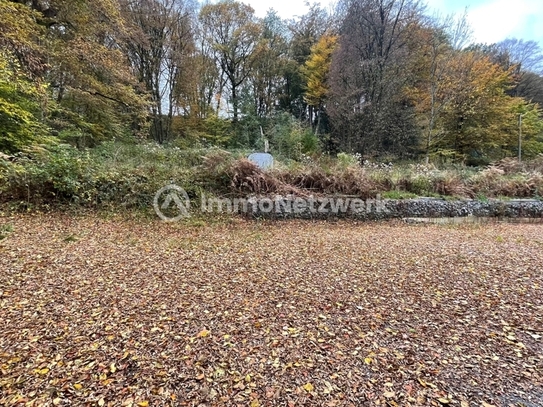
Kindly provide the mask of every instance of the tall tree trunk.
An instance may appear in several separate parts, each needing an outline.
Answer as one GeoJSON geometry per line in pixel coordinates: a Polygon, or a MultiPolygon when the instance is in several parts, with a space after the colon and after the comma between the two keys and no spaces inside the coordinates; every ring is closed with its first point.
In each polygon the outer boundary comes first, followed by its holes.
{"type": "Polygon", "coordinates": [[[317,121],[315,129],[315,136],[317,136],[319,131],[321,119],[321,109],[317,109],[316,111],[317,117],[317,121]]]}
{"type": "Polygon", "coordinates": [[[238,122],[238,103],[237,90],[237,86],[233,84],[232,85],[232,93],[233,113],[233,122],[236,123],[238,122]]]}

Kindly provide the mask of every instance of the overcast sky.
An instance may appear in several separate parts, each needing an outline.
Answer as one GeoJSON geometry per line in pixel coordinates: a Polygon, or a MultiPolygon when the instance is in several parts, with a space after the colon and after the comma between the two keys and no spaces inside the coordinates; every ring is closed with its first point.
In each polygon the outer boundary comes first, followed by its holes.
{"type": "MultiPolygon", "coordinates": [[[[429,8],[429,13],[433,14],[432,9],[442,14],[456,13],[461,15],[467,7],[469,21],[473,31],[474,42],[489,43],[494,43],[510,37],[528,40],[536,40],[543,48],[543,0],[425,0],[429,8]]],[[[242,2],[250,4],[259,16],[263,16],[269,8],[273,8],[284,18],[288,18],[306,13],[308,9],[304,4],[306,0],[276,0],[272,1],[252,0],[242,0],[242,2]]],[[[321,4],[328,6],[329,0],[322,0],[321,4]]]]}

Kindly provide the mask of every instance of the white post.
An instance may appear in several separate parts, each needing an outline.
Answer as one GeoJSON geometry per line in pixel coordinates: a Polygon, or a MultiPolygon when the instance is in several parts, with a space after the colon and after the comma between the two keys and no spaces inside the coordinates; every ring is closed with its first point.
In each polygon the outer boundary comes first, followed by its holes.
{"type": "Polygon", "coordinates": [[[268,153],[269,147],[269,143],[268,141],[265,137],[262,126],[260,126],[260,128],[261,136],[264,142],[264,152],[267,153],[268,153]]]}

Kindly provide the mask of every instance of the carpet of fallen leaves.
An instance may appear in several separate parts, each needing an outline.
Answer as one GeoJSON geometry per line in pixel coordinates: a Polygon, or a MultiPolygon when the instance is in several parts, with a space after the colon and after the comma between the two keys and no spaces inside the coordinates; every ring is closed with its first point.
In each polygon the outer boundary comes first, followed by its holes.
{"type": "Polygon", "coordinates": [[[10,224],[11,233],[0,242],[0,405],[195,406],[543,406],[543,226],[502,224],[452,226],[403,224],[399,222],[374,223],[289,221],[261,222],[240,219],[205,225],[89,215],[74,217],[59,213],[2,217],[0,223],[10,224]]]}

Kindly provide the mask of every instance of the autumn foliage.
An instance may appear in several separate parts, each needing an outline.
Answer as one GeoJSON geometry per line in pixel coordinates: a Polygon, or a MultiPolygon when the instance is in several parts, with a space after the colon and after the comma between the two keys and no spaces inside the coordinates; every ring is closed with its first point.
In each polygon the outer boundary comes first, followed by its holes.
{"type": "Polygon", "coordinates": [[[227,148],[261,149],[266,137],[278,154],[297,161],[309,153],[358,153],[367,158],[387,157],[442,162],[486,163],[518,153],[517,135],[519,118],[523,117],[522,137],[524,157],[534,157],[543,151],[543,138],[541,71],[543,54],[538,44],[511,38],[499,44],[470,44],[466,16],[442,18],[429,17],[418,2],[407,0],[344,0],[332,14],[317,5],[310,6],[307,14],[286,21],[271,9],[264,17],[258,17],[250,6],[234,0],[226,0],[200,6],[188,0],[167,0],[27,1],[0,0],[0,46],[0,95],[1,151],[9,154],[57,141],[66,142],[81,148],[92,147],[110,139],[139,140],[147,137],[161,144],[176,143],[186,148],[212,145],[227,148]],[[285,115],[298,122],[273,139],[285,120],[285,115]]]}

